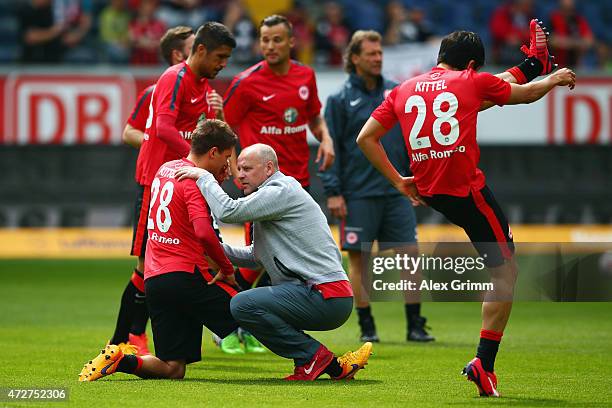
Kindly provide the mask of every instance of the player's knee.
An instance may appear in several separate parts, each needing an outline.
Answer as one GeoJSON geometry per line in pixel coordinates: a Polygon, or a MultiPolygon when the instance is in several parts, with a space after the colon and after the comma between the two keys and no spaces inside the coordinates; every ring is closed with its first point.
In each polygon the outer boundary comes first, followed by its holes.
{"type": "Polygon", "coordinates": [[[170,367],[168,373],[168,378],[171,379],[183,379],[185,375],[186,368],[184,364],[176,363],[172,363],[174,364],[170,364],[170,367]]]}

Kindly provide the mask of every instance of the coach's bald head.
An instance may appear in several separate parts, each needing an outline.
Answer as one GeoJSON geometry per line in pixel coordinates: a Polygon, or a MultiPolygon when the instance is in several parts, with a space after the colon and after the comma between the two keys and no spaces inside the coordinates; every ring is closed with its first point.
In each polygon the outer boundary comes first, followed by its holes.
{"type": "Polygon", "coordinates": [[[258,143],[247,147],[242,150],[237,160],[238,174],[238,178],[243,187],[244,193],[248,195],[256,191],[258,187],[278,170],[278,158],[273,148],[265,144],[258,143]]]}

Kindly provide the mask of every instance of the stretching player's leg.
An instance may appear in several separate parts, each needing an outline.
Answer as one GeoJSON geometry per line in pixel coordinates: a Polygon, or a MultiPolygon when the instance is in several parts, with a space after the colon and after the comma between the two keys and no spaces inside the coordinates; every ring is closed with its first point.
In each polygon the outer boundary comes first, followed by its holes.
{"type": "Polygon", "coordinates": [[[511,313],[513,291],[517,275],[517,269],[515,261],[511,258],[498,267],[490,267],[489,270],[494,289],[485,295],[485,300],[482,305],[482,328],[475,358],[470,361],[463,370],[463,374],[476,384],[481,396],[487,396],[500,397],[497,388],[497,378],[494,365],[503,334],[511,313]]]}
{"type": "Polygon", "coordinates": [[[503,332],[508,321],[512,307],[512,301],[514,288],[518,273],[517,266],[513,256],[512,258],[504,262],[504,264],[495,268],[489,268],[489,271],[494,289],[486,294],[482,307],[483,329],[499,332],[503,332]]]}
{"type": "Polygon", "coordinates": [[[493,289],[485,294],[485,300],[482,306],[482,327],[476,356],[464,369],[464,374],[477,385],[481,396],[499,396],[497,389],[497,379],[494,369],[494,365],[501,340],[511,312],[514,289],[517,276],[517,267],[513,257],[514,251],[513,237],[506,217],[490,190],[486,186],[480,192],[472,192],[470,201],[478,211],[472,211],[473,216],[466,225],[466,231],[475,245],[481,256],[485,257],[490,276],[493,289]]]}
{"type": "Polygon", "coordinates": [[[482,309],[482,327],[476,357],[467,364],[462,372],[476,384],[481,396],[499,396],[497,389],[497,378],[494,372],[494,364],[497,353],[512,307],[512,297],[517,271],[513,258],[514,248],[513,239],[507,219],[490,190],[486,186],[479,191],[473,191],[467,198],[442,195],[426,198],[427,203],[433,208],[445,215],[449,221],[463,228],[487,266],[495,290],[486,294],[482,309]]]}

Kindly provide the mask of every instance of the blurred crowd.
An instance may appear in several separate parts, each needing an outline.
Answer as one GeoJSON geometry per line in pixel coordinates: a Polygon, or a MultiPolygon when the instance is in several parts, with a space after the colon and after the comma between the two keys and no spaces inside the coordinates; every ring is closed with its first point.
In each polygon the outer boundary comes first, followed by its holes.
{"type": "Polygon", "coordinates": [[[519,45],[528,42],[530,18],[540,17],[551,31],[551,43],[559,65],[580,68],[601,69],[611,64],[608,52],[612,37],[606,28],[612,25],[612,2],[607,0],[574,1],[570,0],[507,0],[337,0],[333,1],[311,0],[17,0],[0,0],[0,63],[18,62],[30,64],[78,63],[85,64],[103,63],[145,65],[161,64],[157,43],[167,28],[178,25],[186,25],[196,28],[207,20],[221,21],[234,32],[238,45],[231,60],[246,65],[258,61],[257,25],[264,16],[275,13],[286,15],[293,24],[296,38],[295,58],[307,64],[342,66],[342,52],[354,30],[373,29],[380,31],[387,46],[432,41],[457,28],[479,32],[489,49],[488,62],[503,65],[516,64],[519,45]]]}

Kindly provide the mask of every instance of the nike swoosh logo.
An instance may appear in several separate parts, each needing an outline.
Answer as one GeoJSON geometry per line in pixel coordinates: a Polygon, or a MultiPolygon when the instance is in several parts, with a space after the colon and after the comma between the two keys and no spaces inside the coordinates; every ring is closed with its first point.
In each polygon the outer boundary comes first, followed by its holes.
{"type": "Polygon", "coordinates": [[[267,101],[275,97],[275,94],[271,94],[273,95],[264,96],[262,97],[263,101],[267,101]]]}
{"type": "Polygon", "coordinates": [[[358,99],[350,101],[349,102],[350,106],[353,107],[357,105],[361,102],[361,98],[358,98],[358,99]]]}
{"type": "Polygon", "coordinates": [[[106,375],[108,370],[112,369],[115,364],[118,364],[118,361],[115,361],[111,363],[103,368],[102,367],[101,374],[106,375]]]}
{"type": "Polygon", "coordinates": [[[314,359],[316,360],[314,360],[309,368],[304,370],[305,374],[309,375],[312,371],[317,360],[317,358],[314,359]]]}
{"type": "Polygon", "coordinates": [[[198,99],[199,98],[191,98],[191,103],[195,103],[198,99]]]}

